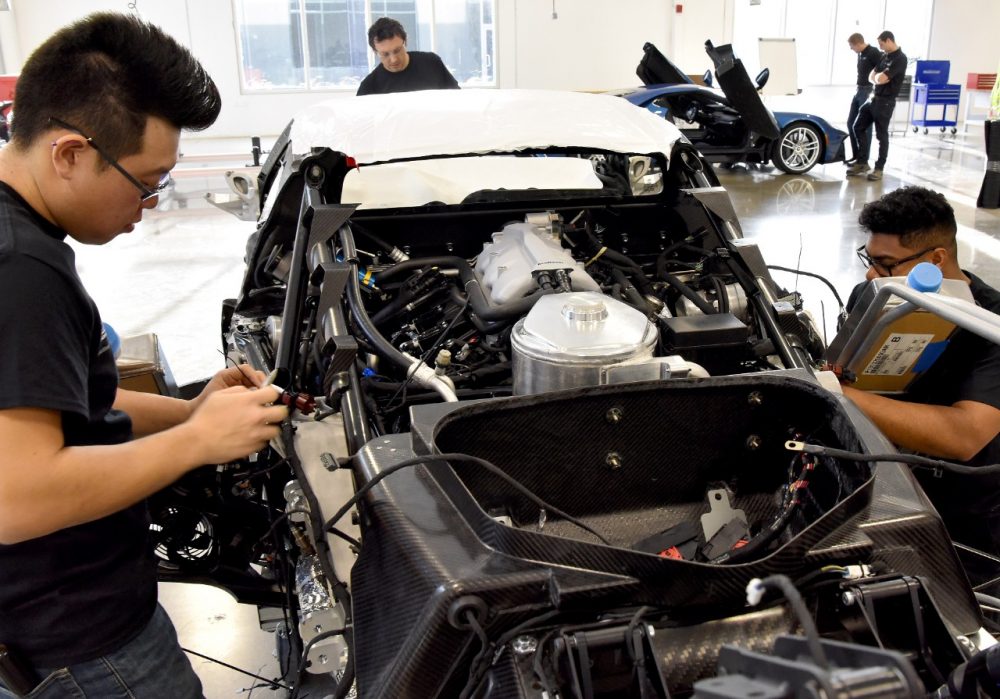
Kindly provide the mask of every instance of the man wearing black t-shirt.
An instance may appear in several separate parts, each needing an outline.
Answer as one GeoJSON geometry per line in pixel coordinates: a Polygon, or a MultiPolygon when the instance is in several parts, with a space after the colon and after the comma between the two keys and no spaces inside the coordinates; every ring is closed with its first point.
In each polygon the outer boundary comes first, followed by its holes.
{"type": "Polygon", "coordinates": [[[884,53],[875,68],[871,71],[869,78],[874,87],[872,98],[862,106],[854,123],[854,130],[857,135],[859,149],[856,153],[856,162],[847,172],[847,176],[858,176],[867,173],[867,179],[873,181],[881,180],[889,149],[889,128],[897,97],[901,88],[907,65],[907,58],[895,42],[893,32],[883,31],[878,37],[878,43],[884,53]],[[873,123],[879,143],[879,151],[874,170],[869,167],[868,162],[871,146],[871,127],[873,123]]]}
{"type": "Polygon", "coordinates": [[[275,436],[287,409],[274,405],[275,389],[250,390],[251,376],[234,367],[217,373],[197,398],[187,401],[123,390],[97,307],[78,278],[67,236],[85,244],[103,244],[132,229],[154,205],[177,159],[180,129],[204,129],[216,120],[222,103],[214,83],[190,52],[160,30],[132,16],[99,12],[60,30],[32,53],[20,73],[12,141],[0,151],[0,414],[0,641],[10,652],[0,663],[0,698],[31,693],[31,697],[119,697],[189,699],[202,696],[200,682],[178,644],[174,629],[158,601],[145,498],[199,465],[225,463],[260,450],[275,436]],[[11,672],[11,662],[19,666],[22,678],[11,672]]]}
{"type": "Polygon", "coordinates": [[[383,17],[374,22],[368,32],[368,43],[379,58],[380,64],[362,81],[357,92],[358,96],[422,90],[445,89],[458,89],[458,83],[435,53],[427,52],[406,52],[406,31],[398,21],[383,17]]]}
{"type": "MultiPolygon", "coordinates": [[[[892,442],[903,449],[978,466],[1000,463],[1000,347],[968,331],[958,329],[936,361],[912,384],[900,400],[847,387],[843,390],[892,442]]],[[[919,187],[907,187],[893,191],[864,207],[858,223],[871,234],[859,254],[868,266],[867,279],[890,276],[905,276],[918,262],[931,262],[940,268],[944,278],[966,281],[978,306],[1000,314],[1000,293],[976,276],[961,269],[957,263],[956,224],[953,209],[941,194],[919,187]]],[[[939,477],[921,469],[915,472],[946,523],[953,540],[994,553],[1000,553],[1000,477],[993,475],[956,476],[948,472],[939,477]]],[[[863,284],[855,288],[847,305],[850,311],[860,295],[863,284]]]]}
{"type": "MultiPolygon", "coordinates": [[[[850,165],[857,162],[860,149],[859,140],[855,131],[854,123],[862,106],[868,101],[871,95],[873,86],[869,79],[872,70],[876,68],[881,58],[879,50],[865,42],[863,35],[859,33],[854,33],[848,39],[849,46],[857,55],[857,83],[856,92],[851,102],[847,124],[852,150],[852,159],[846,162],[850,165]]],[[[868,136],[870,140],[870,126],[868,136]]]]}

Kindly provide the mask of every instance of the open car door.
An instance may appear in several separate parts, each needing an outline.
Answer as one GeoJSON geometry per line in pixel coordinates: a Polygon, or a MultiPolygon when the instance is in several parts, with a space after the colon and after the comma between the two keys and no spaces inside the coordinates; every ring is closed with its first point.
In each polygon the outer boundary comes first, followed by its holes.
{"type": "Polygon", "coordinates": [[[780,129],[773,115],[764,105],[754,85],[750,79],[740,59],[736,57],[730,44],[715,47],[711,41],[706,41],[706,51],[713,62],[719,86],[729,100],[732,106],[739,111],[749,129],[762,136],[776,140],[780,134],[780,129]]]}
{"type": "Polygon", "coordinates": [[[636,70],[636,74],[646,86],[657,85],[694,84],[692,80],[668,59],[652,44],[652,43],[646,42],[643,47],[643,56],[636,70]]]}

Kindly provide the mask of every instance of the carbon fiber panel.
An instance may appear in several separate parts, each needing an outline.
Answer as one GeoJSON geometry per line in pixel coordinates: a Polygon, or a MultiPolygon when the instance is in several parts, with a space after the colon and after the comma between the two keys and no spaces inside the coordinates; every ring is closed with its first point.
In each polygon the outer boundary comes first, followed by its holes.
{"type": "MultiPolygon", "coordinates": [[[[782,447],[790,428],[830,446],[859,450],[882,449],[881,438],[857,413],[796,373],[584,389],[565,393],[414,409],[414,434],[380,438],[363,448],[355,476],[360,484],[393,463],[433,449],[462,451],[488,458],[536,492],[608,535],[616,546],[606,546],[549,513],[541,532],[537,531],[538,511],[502,482],[468,464],[435,462],[394,474],[375,487],[361,506],[364,544],[352,574],[358,688],[364,697],[451,697],[463,686],[480,641],[449,622],[449,610],[461,597],[476,596],[485,604],[484,627],[491,640],[541,612],[557,610],[561,621],[594,619],[610,610],[649,604],[687,627],[656,628],[657,648],[671,681],[686,682],[712,665],[719,644],[736,638],[767,646],[772,634],[788,630],[776,615],[700,623],[741,609],[746,580],[780,571],[795,579],[826,564],[883,561],[889,570],[922,577],[946,620],[956,631],[969,632],[980,625],[967,583],[939,520],[906,468],[881,464],[871,479],[869,466],[830,463],[810,475],[813,496],[773,553],[750,563],[723,566],[665,559],[620,547],[649,533],[706,512],[705,491],[709,484],[727,482],[751,521],[773,517],[776,492],[786,481],[791,460],[782,447]],[[611,468],[605,457],[610,449],[621,455],[621,468],[611,468]],[[502,525],[492,515],[509,513],[519,526],[502,525]],[[620,411],[619,419],[607,419],[612,407],[620,411]]],[[[511,665],[504,670],[508,692],[488,696],[533,695],[511,665]]]]}
{"type": "Polygon", "coordinates": [[[691,686],[697,680],[714,675],[721,645],[732,644],[748,650],[763,652],[769,652],[775,639],[780,634],[793,632],[797,627],[784,607],[776,607],[771,609],[691,626],[672,628],[657,628],[652,640],[662,670],[670,686],[691,686]]]}

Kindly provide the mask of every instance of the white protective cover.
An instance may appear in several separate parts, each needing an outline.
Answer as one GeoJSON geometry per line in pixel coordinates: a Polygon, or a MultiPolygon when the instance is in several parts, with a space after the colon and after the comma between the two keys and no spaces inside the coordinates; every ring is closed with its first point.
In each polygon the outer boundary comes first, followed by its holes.
{"type": "Polygon", "coordinates": [[[353,157],[360,165],[407,158],[516,151],[550,146],[592,148],[631,154],[669,153],[681,132],[669,122],[616,96],[542,90],[471,90],[438,90],[332,99],[305,109],[295,117],[291,132],[292,148],[296,154],[308,153],[312,147],[327,147],[353,157]]]}
{"type": "Polygon", "coordinates": [[[516,190],[539,189],[574,190],[599,190],[603,187],[589,160],[576,158],[528,158],[511,155],[476,155],[478,156],[386,163],[356,168],[348,172],[344,179],[341,201],[359,204],[361,209],[375,209],[420,206],[436,201],[451,205],[460,203],[471,193],[481,190],[516,190]]]}

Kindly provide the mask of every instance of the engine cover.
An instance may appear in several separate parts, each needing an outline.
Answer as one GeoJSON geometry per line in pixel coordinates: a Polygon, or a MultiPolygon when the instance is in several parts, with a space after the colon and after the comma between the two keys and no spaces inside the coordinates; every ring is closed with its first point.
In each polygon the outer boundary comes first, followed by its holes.
{"type": "Polygon", "coordinates": [[[554,233],[551,227],[540,226],[525,222],[507,224],[501,231],[492,234],[492,243],[486,243],[477,261],[476,270],[481,276],[483,287],[490,301],[496,304],[504,304],[521,298],[537,288],[534,276],[542,272],[561,270],[569,270],[573,291],[600,291],[600,286],[584,269],[583,263],[574,260],[570,252],[561,245],[558,233],[554,233]]]}

